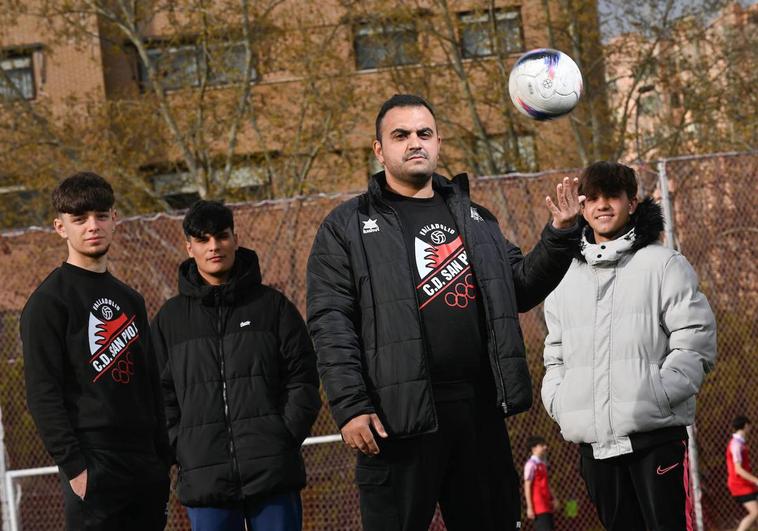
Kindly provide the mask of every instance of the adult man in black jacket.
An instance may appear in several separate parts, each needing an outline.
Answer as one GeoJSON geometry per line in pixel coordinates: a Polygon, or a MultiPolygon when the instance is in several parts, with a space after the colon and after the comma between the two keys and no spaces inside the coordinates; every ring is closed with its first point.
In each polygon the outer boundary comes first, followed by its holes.
{"type": "Polygon", "coordinates": [[[533,251],[526,256],[503,238],[493,214],[470,202],[465,174],[450,181],[434,173],[440,142],[431,105],[417,96],[397,95],[384,103],[377,118],[374,152],[386,170],[372,177],[368,192],[337,207],[322,223],[314,242],[308,265],[308,323],[317,351],[319,370],[333,415],[348,446],[359,450],[356,472],[364,530],[426,530],[439,501],[448,530],[513,530],[520,526],[520,495],[503,416],[526,410],[531,405],[532,391],[517,314],[535,306],[558,284],[571,262],[571,250],[578,237],[575,219],[580,207],[575,183],[566,179],[557,187],[558,205],[547,199],[553,218],[533,251]]]}
{"type": "Polygon", "coordinates": [[[187,508],[194,531],[242,531],[247,521],[247,529],[300,530],[302,521],[299,491],[306,483],[300,447],[317,416],[320,405],[314,352],[304,322],[294,305],[278,291],[262,284],[256,252],[238,246],[231,209],[217,202],[199,201],[186,214],[183,225],[190,258],[179,266],[179,295],[166,302],[155,318],[152,329],[160,366],[169,435],[179,466],[178,498],[187,508]]]}

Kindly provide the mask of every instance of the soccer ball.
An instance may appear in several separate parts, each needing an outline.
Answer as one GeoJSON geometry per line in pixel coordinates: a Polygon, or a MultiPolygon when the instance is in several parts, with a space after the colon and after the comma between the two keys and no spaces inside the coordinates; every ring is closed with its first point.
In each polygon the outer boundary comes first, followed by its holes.
{"type": "Polygon", "coordinates": [[[569,113],[577,104],[582,94],[583,85],[581,73],[575,62],[567,55],[560,51],[552,49],[535,49],[524,54],[516,62],[509,76],[509,92],[512,102],[519,111],[530,118],[540,121],[554,119],[569,113]]]}

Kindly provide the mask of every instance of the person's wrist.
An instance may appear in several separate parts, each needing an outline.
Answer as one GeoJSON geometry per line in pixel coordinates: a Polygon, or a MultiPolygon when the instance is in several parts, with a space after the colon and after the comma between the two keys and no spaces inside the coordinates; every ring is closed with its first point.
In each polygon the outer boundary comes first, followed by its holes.
{"type": "Polygon", "coordinates": [[[571,229],[575,229],[577,225],[577,219],[573,218],[572,220],[568,220],[559,222],[553,219],[550,224],[552,228],[558,231],[565,232],[569,231],[571,229]]]}

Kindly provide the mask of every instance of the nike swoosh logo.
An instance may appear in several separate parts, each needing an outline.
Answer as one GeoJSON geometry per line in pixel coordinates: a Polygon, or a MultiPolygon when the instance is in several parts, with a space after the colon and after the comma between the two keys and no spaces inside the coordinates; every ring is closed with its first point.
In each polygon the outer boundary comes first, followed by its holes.
{"type": "Polygon", "coordinates": [[[676,463],[666,468],[661,468],[660,464],[659,466],[658,466],[656,471],[658,475],[663,475],[675,468],[680,464],[676,463]]]}

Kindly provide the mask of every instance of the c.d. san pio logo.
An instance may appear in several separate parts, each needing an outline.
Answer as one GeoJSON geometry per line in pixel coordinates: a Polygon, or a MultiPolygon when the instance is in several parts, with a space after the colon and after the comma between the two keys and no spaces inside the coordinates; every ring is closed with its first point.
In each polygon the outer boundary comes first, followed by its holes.
{"type": "Polygon", "coordinates": [[[440,297],[449,308],[465,309],[476,296],[476,288],[462,239],[455,229],[439,223],[433,223],[422,226],[414,240],[416,266],[421,282],[416,288],[421,311],[434,300],[440,297]]]}
{"type": "Polygon", "coordinates": [[[123,384],[128,384],[134,374],[134,365],[129,348],[134,342],[139,340],[139,333],[134,315],[130,316],[123,312],[116,302],[107,298],[99,298],[93,304],[89,317],[88,334],[90,355],[89,364],[94,372],[93,382],[97,381],[108,372],[114,381],[123,384]]]}

